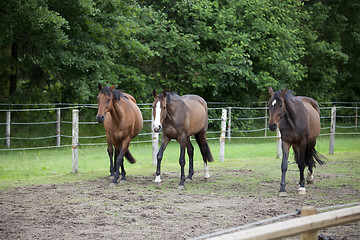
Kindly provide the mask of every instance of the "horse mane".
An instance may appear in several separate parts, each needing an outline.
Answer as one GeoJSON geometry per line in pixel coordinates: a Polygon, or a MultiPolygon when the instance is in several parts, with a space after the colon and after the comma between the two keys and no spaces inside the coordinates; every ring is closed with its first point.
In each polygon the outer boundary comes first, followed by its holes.
{"type": "Polygon", "coordinates": [[[113,96],[116,100],[120,100],[121,97],[128,99],[125,95],[124,95],[122,90],[118,90],[114,89],[113,92],[113,96]]]}
{"type": "Polygon", "coordinates": [[[102,86],[101,93],[102,93],[107,96],[111,96],[111,91],[110,87],[106,86],[104,86],[103,88],[102,86]]]}
{"type": "Polygon", "coordinates": [[[117,90],[115,89],[111,90],[111,88],[107,86],[105,86],[101,89],[101,93],[102,93],[107,96],[111,96],[111,93],[113,93],[113,95],[116,100],[120,100],[121,97],[123,97],[127,99],[129,99],[122,93],[125,91],[121,90],[117,90]]]}
{"type": "MultiPolygon", "coordinates": [[[[166,92],[166,100],[168,105],[171,101],[176,100],[174,101],[178,100],[181,100],[180,96],[177,93],[173,92],[166,92]]],[[[162,93],[160,95],[159,93],[159,98],[162,100],[164,100],[164,97],[162,93]]]]}

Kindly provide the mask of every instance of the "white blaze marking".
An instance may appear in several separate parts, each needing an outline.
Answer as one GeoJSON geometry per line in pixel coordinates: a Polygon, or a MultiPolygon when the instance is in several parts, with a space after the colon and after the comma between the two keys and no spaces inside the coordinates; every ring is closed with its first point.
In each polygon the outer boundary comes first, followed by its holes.
{"type": "Polygon", "coordinates": [[[155,182],[155,183],[159,183],[163,181],[161,179],[159,174],[157,177],[156,175],[155,182]]]}
{"type": "Polygon", "coordinates": [[[160,119],[161,111],[160,101],[159,100],[156,104],[155,113],[155,118],[153,126],[154,129],[161,125],[160,123],[160,119]]]}
{"type": "Polygon", "coordinates": [[[272,106],[274,106],[277,102],[275,99],[272,103],[272,106]]]}

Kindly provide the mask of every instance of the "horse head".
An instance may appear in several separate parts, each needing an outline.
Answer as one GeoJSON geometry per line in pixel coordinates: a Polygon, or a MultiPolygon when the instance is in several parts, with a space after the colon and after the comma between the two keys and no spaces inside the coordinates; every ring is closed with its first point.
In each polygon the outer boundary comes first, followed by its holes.
{"type": "Polygon", "coordinates": [[[103,123],[105,119],[105,114],[112,109],[112,97],[113,93],[112,92],[114,88],[114,86],[110,87],[102,86],[99,82],[98,87],[100,91],[100,92],[97,98],[98,102],[98,112],[96,116],[96,118],[99,123],[103,123]]]}
{"type": "Polygon", "coordinates": [[[284,96],[288,89],[287,87],[283,90],[281,91],[273,92],[273,89],[269,86],[268,91],[271,97],[270,98],[268,103],[269,109],[269,116],[270,114],[269,121],[269,128],[271,131],[275,131],[277,129],[277,125],[282,117],[286,116],[285,115],[286,108],[285,103],[284,96]]]}
{"type": "Polygon", "coordinates": [[[167,94],[165,90],[163,90],[163,93],[159,95],[157,94],[155,88],[153,91],[154,102],[153,103],[153,120],[154,118],[153,127],[152,125],[154,132],[156,132],[157,133],[161,131],[162,127],[162,124],[167,115],[167,94]]]}

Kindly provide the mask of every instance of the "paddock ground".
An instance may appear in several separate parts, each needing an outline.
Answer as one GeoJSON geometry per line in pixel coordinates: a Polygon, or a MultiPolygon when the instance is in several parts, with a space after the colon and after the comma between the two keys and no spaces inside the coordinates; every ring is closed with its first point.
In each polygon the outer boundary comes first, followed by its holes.
{"type": "MultiPolygon", "coordinates": [[[[279,179],[269,178],[264,174],[248,169],[236,169],[222,168],[212,169],[209,164],[212,177],[211,183],[206,183],[202,178],[203,174],[201,170],[197,170],[194,176],[194,181],[186,184],[186,190],[177,190],[179,172],[164,172],[162,189],[156,189],[153,184],[154,176],[133,175],[128,171],[128,183],[114,188],[108,187],[111,180],[107,177],[71,183],[39,185],[11,188],[0,192],[0,239],[188,239],[225,229],[231,228],[288,213],[292,212],[303,206],[311,205],[319,208],[340,204],[359,201],[360,191],[360,175],[356,174],[351,177],[351,183],[338,185],[326,184],[329,179],[333,183],[342,178],[343,174],[330,174],[326,172],[326,165],[315,169],[315,185],[307,185],[307,194],[303,196],[296,194],[298,175],[296,168],[290,169],[287,180],[288,197],[280,198],[276,195],[279,188],[279,179]]],[[[360,239],[359,222],[323,230],[318,233],[338,239],[360,239]]],[[[349,155],[349,159],[342,159],[341,164],[351,164],[358,160],[349,155]]]]}

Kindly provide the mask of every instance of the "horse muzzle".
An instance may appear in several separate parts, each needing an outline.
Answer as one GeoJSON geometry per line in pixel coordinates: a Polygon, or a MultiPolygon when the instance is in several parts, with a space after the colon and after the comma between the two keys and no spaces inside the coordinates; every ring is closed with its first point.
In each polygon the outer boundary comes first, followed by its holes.
{"type": "Polygon", "coordinates": [[[159,133],[161,131],[162,127],[161,125],[155,125],[154,124],[153,129],[155,133],[159,133]]]}
{"type": "Polygon", "coordinates": [[[96,118],[98,122],[99,123],[103,123],[105,119],[105,115],[100,114],[102,115],[97,115],[96,118]]]}
{"type": "Polygon", "coordinates": [[[277,127],[277,124],[275,123],[269,123],[269,129],[272,131],[276,131],[277,127]]]}

